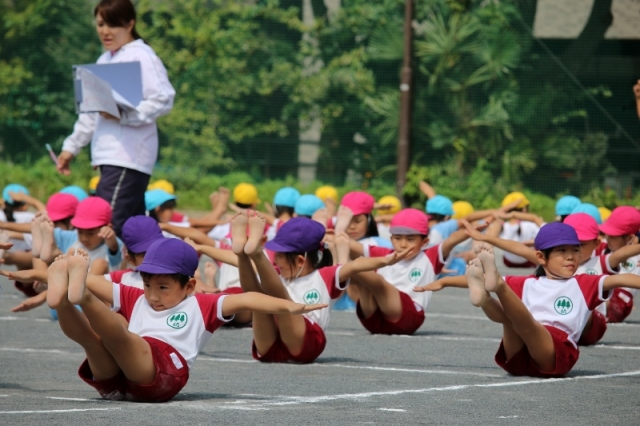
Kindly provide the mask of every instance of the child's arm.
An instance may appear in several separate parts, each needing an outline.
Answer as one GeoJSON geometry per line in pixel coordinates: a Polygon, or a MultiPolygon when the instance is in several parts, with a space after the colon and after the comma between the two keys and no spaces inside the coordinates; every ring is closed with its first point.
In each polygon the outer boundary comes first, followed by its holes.
{"type": "Polygon", "coordinates": [[[22,202],[33,207],[38,211],[46,210],[46,205],[39,200],[31,196],[21,192],[11,192],[10,190],[9,195],[14,201],[18,202],[22,202]]]}
{"type": "MultiPolygon", "coordinates": [[[[212,228],[219,225],[229,222],[228,221],[210,218],[205,216],[206,217],[196,218],[189,217],[189,224],[191,227],[212,228]]],[[[188,228],[180,228],[183,229],[190,229],[188,228]]],[[[174,232],[168,231],[172,233],[174,232]]],[[[172,225],[167,225],[170,226],[172,225]]]]}
{"type": "Polygon", "coordinates": [[[181,238],[189,238],[196,242],[197,244],[210,246],[215,247],[216,244],[214,240],[209,237],[204,233],[196,229],[192,228],[179,227],[165,223],[158,223],[161,229],[177,236],[181,238]]]}
{"type": "Polygon", "coordinates": [[[467,222],[463,220],[463,225],[465,226],[467,235],[476,241],[486,242],[503,250],[524,258],[535,264],[539,263],[535,254],[535,251],[524,244],[516,241],[502,239],[496,236],[488,235],[480,233],[467,222]]]}
{"type": "Polygon", "coordinates": [[[20,232],[11,231],[7,231],[8,236],[10,239],[23,240],[24,240],[24,233],[20,232]]]}
{"type": "Polygon", "coordinates": [[[217,248],[207,245],[196,244],[193,240],[188,238],[184,240],[189,244],[196,250],[198,254],[204,254],[208,256],[217,261],[228,264],[232,266],[238,267],[238,259],[237,255],[230,250],[217,248]]]}
{"type": "Polygon", "coordinates": [[[626,261],[633,256],[640,255],[640,244],[631,244],[623,247],[611,253],[609,257],[608,256],[609,267],[614,270],[622,263],[626,261]]]}
{"type": "Polygon", "coordinates": [[[539,227],[541,227],[545,222],[543,218],[537,215],[531,213],[519,212],[515,211],[510,213],[509,212],[509,216],[519,220],[532,222],[534,223],[539,227]]]}
{"type": "Polygon", "coordinates": [[[466,276],[461,275],[459,276],[450,276],[441,278],[436,280],[432,282],[427,285],[418,287],[414,287],[414,291],[418,292],[431,291],[438,291],[442,289],[447,287],[466,288],[468,287],[466,276]]]}
{"type": "Polygon", "coordinates": [[[269,314],[283,314],[288,313],[297,315],[328,307],[328,304],[317,304],[309,305],[298,303],[283,299],[277,298],[256,292],[247,292],[242,294],[227,295],[222,302],[222,316],[227,317],[243,311],[251,311],[269,314]]]}
{"type": "Polygon", "coordinates": [[[32,283],[35,281],[39,281],[44,283],[48,283],[47,273],[47,269],[27,269],[23,270],[12,271],[4,270],[0,270],[0,275],[7,277],[11,280],[18,281],[26,283],[32,283]]]}
{"type": "Polygon", "coordinates": [[[113,304],[113,287],[115,284],[105,279],[102,275],[98,275],[88,274],[86,281],[87,288],[99,299],[108,304],[112,306],[113,304]]]}
{"type": "Polygon", "coordinates": [[[423,181],[422,180],[419,184],[419,188],[422,193],[429,199],[430,199],[434,198],[437,194],[433,187],[430,186],[427,182],[423,181]]]}
{"type": "Polygon", "coordinates": [[[31,233],[31,223],[25,223],[5,222],[0,222],[0,229],[4,229],[4,230],[22,233],[31,233]]]}
{"type": "Polygon", "coordinates": [[[451,235],[442,242],[442,255],[444,259],[447,259],[451,251],[455,246],[468,239],[469,237],[464,229],[459,229],[451,234],[451,235]]]}
{"type": "Polygon", "coordinates": [[[636,106],[638,118],[640,118],[640,80],[638,80],[636,84],[633,87],[633,89],[636,101],[636,106]]]}
{"type": "Polygon", "coordinates": [[[354,259],[360,257],[364,255],[364,246],[360,243],[359,242],[352,239],[350,239],[349,242],[350,257],[354,259]]]}
{"type": "Polygon", "coordinates": [[[40,306],[46,302],[47,291],[43,291],[35,296],[29,298],[23,301],[18,305],[12,308],[10,312],[25,312],[33,309],[40,306]]]}
{"type": "Polygon", "coordinates": [[[404,259],[411,254],[411,249],[408,248],[401,252],[394,252],[387,256],[379,257],[360,257],[345,264],[339,269],[339,281],[344,282],[353,275],[362,272],[371,271],[392,265],[404,259]]]}

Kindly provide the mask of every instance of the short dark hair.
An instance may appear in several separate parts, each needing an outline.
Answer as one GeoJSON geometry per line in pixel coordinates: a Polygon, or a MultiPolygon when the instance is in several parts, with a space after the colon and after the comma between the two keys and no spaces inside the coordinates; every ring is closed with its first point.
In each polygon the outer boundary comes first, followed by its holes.
{"type": "MultiPolygon", "coordinates": [[[[537,277],[546,276],[546,272],[543,266],[542,265],[538,265],[535,270],[534,272],[534,276],[537,277]]],[[[538,250],[542,252],[545,259],[547,261],[553,249],[553,247],[551,248],[546,249],[542,250],[538,250]]]]}
{"type": "Polygon", "coordinates": [[[180,284],[181,288],[184,288],[188,282],[188,281],[192,278],[187,275],[179,274],[178,273],[174,274],[153,274],[144,272],[140,272],[143,279],[143,281],[147,281],[153,276],[166,276],[173,280],[178,281],[180,284]]]}
{"type": "Polygon", "coordinates": [[[288,215],[293,216],[294,212],[294,208],[292,207],[279,205],[275,205],[275,210],[274,212],[276,217],[278,217],[285,213],[290,214],[288,215]]]}
{"type": "MultiPolygon", "coordinates": [[[[124,27],[132,21],[136,21],[136,12],[134,6],[130,0],[101,0],[94,9],[94,17],[96,17],[99,13],[105,23],[111,27],[124,27]]],[[[136,29],[135,22],[131,33],[133,38],[136,40],[141,38],[136,29]]]]}
{"type": "Polygon", "coordinates": [[[439,223],[444,221],[447,217],[446,215],[438,214],[430,214],[428,215],[430,220],[433,220],[439,223]]]}
{"type": "Polygon", "coordinates": [[[159,206],[153,209],[148,212],[150,217],[157,221],[158,221],[158,217],[156,211],[157,208],[161,211],[168,209],[174,209],[177,207],[177,203],[175,199],[171,199],[166,201],[159,206]]]}

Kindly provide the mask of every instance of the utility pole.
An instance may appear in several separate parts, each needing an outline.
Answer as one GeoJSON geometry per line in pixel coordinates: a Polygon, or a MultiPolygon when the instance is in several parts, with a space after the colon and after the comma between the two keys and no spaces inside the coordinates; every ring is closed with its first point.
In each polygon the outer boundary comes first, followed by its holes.
{"type": "Polygon", "coordinates": [[[405,0],[404,37],[404,44],[403,65],[401,71],[401,75],[400,92],[401,96],[399,137],[397,147],[397,161],[396,192],[397,196],[402,200],[402,190],[404,186],[409,165],[411,112],[412,100],[412,30],[413,8],[413,0],[405,0]]]}

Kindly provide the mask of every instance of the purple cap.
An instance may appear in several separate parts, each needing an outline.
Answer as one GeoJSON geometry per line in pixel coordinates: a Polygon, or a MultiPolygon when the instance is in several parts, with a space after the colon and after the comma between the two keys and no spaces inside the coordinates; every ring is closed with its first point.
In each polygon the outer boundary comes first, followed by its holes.
{"type": "Polygon", "coordinates": [[[143,263],[137,267],[137,271],[152,274],[181,274],[193,277],[198,266],[198,254],[190,245],[181,240],[173,238],[165,238],[156,240],[152,243],[146,252],[143,263]]]}
{"type": "Polygon", "coordinates": [[[153,218],[141,215],[130,217],[124,224],[122,230],[122,240],[129,251],[135,253],[145,253],[154,241],[164,238],[161,230],[158,224],[153,218]]]}
{"type": "Polygon", "coordinates": [[[576,231],[572,226],[559,222],[552,222],[541,227],[534,241],[535,250],[544,250],[563,245],[581,245],[576,232],[576,231]]]}
{"type": "Polygon", "coordinates": [[[311,219],[304,217],[295,217],[286,222],[277,233],[274,239],[269,241],[265,244],[265,248],[274,252],[287,253],[303,253],[319,249],[326,231],[325,227],[321,224],[311,219]]]}

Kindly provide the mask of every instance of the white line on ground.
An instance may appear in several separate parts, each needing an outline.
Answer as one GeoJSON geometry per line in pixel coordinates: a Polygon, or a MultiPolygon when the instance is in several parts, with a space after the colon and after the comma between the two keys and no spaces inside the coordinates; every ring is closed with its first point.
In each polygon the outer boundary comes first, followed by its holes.
{"type": "Polygon", "coordinates": [[[438,317],[445,318],[460,319],[464,319],[482,321],[488,321],[490,320],[486,317],[479,316],[463,315],[451,314],[437,313],[433,313],[427,312],[425,316],[428,318],[429,317],[438,317]]]}
{"type": "Polygon", "coordinates": [[[87,398],[79,398],[63,397],[59,397],[47,396],[44,398],[49,399],[57,400],[72,401],[95,402],[105,402],[110,400],[99,399],[93,398],[95,399],[87,398]]]}
{"type": "Polygon", "coordinates": [[[26,348],[4,347],[0,347],[0,351],[16,352],[27,353],[43,353],[52,354],[69,355],[73,355],[84,356],[84,354],[79,352],[71,352],[54,349],[42,349],[26,348]]]}
{"type": "Polygon", "coordinates": [[[379,411],[399,412],[405,412],[408,410],[403,409],[387,408],[378,408],[379,411]]]}
{"type": "Polygon", "coordinates": [[[332,331],[328,331],[324,333],[327,335],[334,335],[349,336],[353,336],[356,334],[352,332],[342,332],[332,331]]]}
{"type": "Polygon", "coordinates": [[[122,408],[115,407],[113,408],[95,408],[73,409],[47,410],[35,410],[13,411],[0,411],[0,414],[49,414],[68,413],[75,412],[98,411],[102,411],[119,410],[122,408]]]}
{"type": "Polygon", "coordinates": [[[615,345],[600,344],[592,346],[595,348],[602,348],[620,350],[640,350],[640,346],[631,346],[615,345]]]}
{"type": "Polygon", "coordinates": [[[607,323],[608,328],[609,327],[613,326],[614,327],[640,327],[640,324],[638,323],[628,323],[622,322],[624,323],[607,323]]]}

